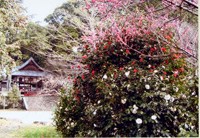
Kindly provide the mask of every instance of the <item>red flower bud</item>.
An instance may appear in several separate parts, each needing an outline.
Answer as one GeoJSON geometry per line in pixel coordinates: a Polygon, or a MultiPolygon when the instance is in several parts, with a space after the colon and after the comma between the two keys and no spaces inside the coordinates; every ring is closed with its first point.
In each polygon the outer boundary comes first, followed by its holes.
{"type": "Polygon", "coordinates": [[[85,56],[82,56],[82,59],[86,59],[87,58],[86,54],[85,56]]]}
{"type": "Polygon", "coordinates": [[[160,49],[164,52],[166,52],[166,48],[164,47],[160,49]]]}
{"type": "Polygon", "coordinates": [[[154,49],[155,48],[150,48],[150,52],[151,50],[153,53],[154,49]]]}
{"type": "Polygon", "coordinates": [[[111,41],[110,42],[109,40],[108,45],[111,45],[111,41]]]}
{"type": "Polygon", "coordinates": [[[126,50],[126,53],[129,54],[131,52],[128,50],[126,50]]]}
{"type": "Polygon", "coordinates": [[[82,79],[85,79],[85,76],[82,76],[82,79]]]}
{"type": "Polygon", "coordinates": [[[137,70],[135,69],[132,71],[135,73],[137,73],[137,70]]]}

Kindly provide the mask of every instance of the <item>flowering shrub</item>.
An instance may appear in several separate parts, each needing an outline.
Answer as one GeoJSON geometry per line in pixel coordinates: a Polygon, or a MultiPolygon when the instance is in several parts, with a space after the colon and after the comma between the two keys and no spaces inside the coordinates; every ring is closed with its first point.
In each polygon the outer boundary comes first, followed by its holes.
{"type": "MultiPolygon", "coordinates": [[[[97,35],[85,36],[84,40],[92,40],[96,43],[89,41],[82,52],[83,55],[82,62],[88,70],[88,72],[74,79],[74,88],[68,95],[64,95],[64,90],[57,110],[55,119],[57,130],[62,132],[63,136],[129,136],[133,137],[138,136],[178,136],[193,135],[197,136],[198,132],[198,101],[197,78],[188,78],[191,74],[191,69],[189,65],[185,60],[185,56],[179,51],[171,46],[170,43],[175,43],[174,37],[173,27],[168,27],[164,29],[155,25],[156,21],[148,19],[141,19],[138,17],[146,18],[141,12],[137,15],[131,16],[119,16],[119,18],[113,19],[112,23],[116,21],[119,23],[113,25],[117,28],[104,28],[105,32],[97,33],[97,35]],[[155,32],[160,32],[158,38],[155,32]]],[[[117,1],[111,1],[111,3],[117,1]]]]}

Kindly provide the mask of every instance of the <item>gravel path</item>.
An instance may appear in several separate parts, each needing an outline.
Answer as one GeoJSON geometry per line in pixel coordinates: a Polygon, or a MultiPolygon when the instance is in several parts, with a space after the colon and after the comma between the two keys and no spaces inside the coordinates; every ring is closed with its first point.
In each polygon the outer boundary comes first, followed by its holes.
{"type": "Polygon", "coordinates": [[[52,117],[53,119],[53,112],[45,111],[8,111],[0,110],[0,138],[7,138],[11,137],[12,132],[13,132],[19,129],[27,127],[41,126],[41,124],[44,125],[51,125],[53,122],[52,117]],[[36,122],[35,123],[35,124],[32,123],[36,122]]]}
{"type": "Polygon", "coordinates": [[[20,121],[25,124],[31,124],[36,121],[40,122],[44,122],[48,124],[49,124],[53,122],[52,118],[53,120],[53,112],[49,111],[8,111],[0,110],[0,118],[13,119],[20,121]]]}

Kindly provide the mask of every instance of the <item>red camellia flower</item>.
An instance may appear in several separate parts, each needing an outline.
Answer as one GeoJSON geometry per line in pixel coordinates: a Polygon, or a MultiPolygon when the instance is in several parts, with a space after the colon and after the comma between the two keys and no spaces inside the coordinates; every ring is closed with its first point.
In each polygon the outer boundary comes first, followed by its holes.
{"type": "Polygon", "coordinates": [[[88,50],[88,54],[90,51],[91,50],[88,50]]]}
{"type": "Polygon", "coordinates": [[[143,62],[143,59],[140,59],[140,62],[143,62]]]}
{"type": "Polygon", "coordinates": [[[180,68],[179,71],[182,72],[184,71],[184,68],[180,68]]]}
{"type": "Polygon", "coordinates": [[[175,78],[178,74],[179,73],[174,73],[174,76],[175,78]]]}
{"type": "Polygon", "coordinates": [[[68,76],[67,79],[70,79],[70,76],[68,76]]]}
{"type": "Polygon", "coordinates": [[[135,69],[132,71],[135,73],[137,73],[137,70],[135,69]]]}
{"type": "Polygon", "coordinates": [[[167,65],[169,62],[168,60],[165,61],[167,65]]]}
{"type": "Polygon", "coordinates": [[[126,50],[126,53],[129,54],[131,52],[128,50],[126,50]]]}
{"type": "Polygon", "coordinates": [[[87,68],[91,67],[89,66],[91,65],[87,65],[87,68]]]}
{"type": "Polygon", "coordinates": [[[177,60],[179,57],[179,56],[175,54],[174,55],[174,56],[177,60]]]}
{"type": "Polygon", "coordinates": [[[87,58],[86,54],[85,56],[82,56],[82,59],[86,59],[87,58]]]}
{"type": "Polygon", "coordinates": [[[155,66],[152,67],[155,68],[155,66]]]}
{"type": "Polygon", "coordinates": [[[166,39],[170,40],[171,37],[169,36],[165,36],[166,39]]]}
{"type": "Polygon", "coordinates": [[[122,66],[121,68],[120,66],[119,70],[123,70],[122,66]]]}
{"type": "Polygon", "coordinates": [[[77,79],[73,79],[75,80],[72,82],[76,83],[77,79]]]}
{"type": "Polygon", "coordinates": [[[110,42],[109,40],[108,45],[111,45],[111,41],[110,42]]]}
{"type": "Polygon", "coordinates": [[[104,48],[107,48],[107,45],[105,45],[104,48]]]}
{"type": "Polygon", "coordinates": [[[77,93],[79,93],[79,90],[76,90],[77,93]]]}
{"type": "Polygon", "coordinates": [[[98,56],[102,57],[102,53],[101,55],[98,56]]]}
{"type": "Polygon", "coordinates": [[[146,45],[147,46],[149,46],[148,42],[146,45]]]}
{"type": "Polygon", "coordinates": [[[79,64],[77,67],[80,68],[81,68],[79,64]]]}
{"type": "Polygon", "coordinates": [[[83,46],[86,48],[87,48],[87,45],[83,46]]]}
{"type": "Polygon", "coordinates": [[[168,73],[164,72],[165,75],[168,75],[166,74],[168,73]]]}
{"type": "Polygon", "coordinates": [[[153,53],[154,49],[155,48],[150,48],[150,52],[151,50],[153,53]]]}
{"type": "Polygon", "coordinates": [[[74,66],[72,66],[72,69],[74,69],[74,66]]]}
{"type": "Polygon", "coordinates": [[[96,72],[93,70],[92,73],[93,74],[96,72]]]}
{"type": "Polygon", "coordinates": [[[78,102],[80,102],[79,98],[76,94],[76,100],[77,98],[78,102]]]}
{"type": "Polygon", "coordinates": [[[166,52],[166,48],[164,47],[160,49],[164,52],[166,52]]]}
{"type": "Polygon", "coordinates": [[[134,62],[131,64],[134,65],[136,63],[134,62]]]}
{"type": "Polygon", "coordinates": [[[82,79],[85,79],[85,76],[82,76],[82,79]]]}
{"type": "Polygon", "coordinates": [[[97,89],[96,93],[100,92],[98,91],[97,89]]]}
{"type": "Polygon", "coordinates": [[[152,68],[150,71],[151,72],[153,72],[152,68]]]}

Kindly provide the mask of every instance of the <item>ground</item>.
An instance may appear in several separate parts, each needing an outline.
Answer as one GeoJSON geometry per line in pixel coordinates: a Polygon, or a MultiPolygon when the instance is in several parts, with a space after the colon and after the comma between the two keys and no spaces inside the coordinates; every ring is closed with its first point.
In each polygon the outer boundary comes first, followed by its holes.
{"type": "Polygon", "coordinates": [[[29,127],[40,126],[41,124],[46,125],[52,125],[53,121],[52,120],[53,116],[53,112],[47,111],[14,111],[0,110],[0,138],[7,138],[12,136],[12,132],[13,132],[19,129],[26,128],[24,127],[29,127]]]}

